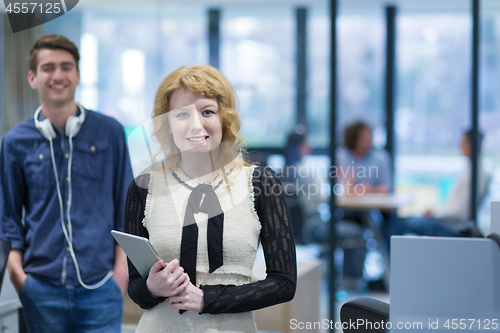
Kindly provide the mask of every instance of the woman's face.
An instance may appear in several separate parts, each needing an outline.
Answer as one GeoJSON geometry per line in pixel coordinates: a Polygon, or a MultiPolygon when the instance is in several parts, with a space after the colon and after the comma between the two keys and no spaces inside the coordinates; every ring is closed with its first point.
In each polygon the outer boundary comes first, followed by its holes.
{"type": "Polygon", "coordinates": [[[357,141],[356,144],[356,149],[355,149],[358,154],[363,155],[365,154],[371,149],[372,145],[372,133],[370,128],[364,128],[359,132],[359,136],[357,141]]]}
{"type": "Polygon", "coordinates": [[[194,152],[206,152],[210,149],[216,148],[220,143],[222,139],[222,124],[221,117],[217,101],[214,99],[209,99],[200,93],[196,94],[185,88],[178,88],[172,94],[170,100],[170,112],[167,113],[171,131],[175,144],[181,152],[191,151],[194,152]]]}
{"type": "Polygon", "coordinates": [[[472,154],[471,144],[468,136],[467,135],[463,135],[460,144],[460,148],[463,155],[468,157],[471,158],[472,154]]]}

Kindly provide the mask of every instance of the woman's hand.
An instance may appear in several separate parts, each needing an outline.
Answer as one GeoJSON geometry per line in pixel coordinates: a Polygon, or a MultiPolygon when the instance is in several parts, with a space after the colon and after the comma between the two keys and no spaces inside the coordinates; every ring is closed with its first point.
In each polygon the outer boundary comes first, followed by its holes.
{"type": "Polygon", "coordinates": [[[188,287],[183,291],[176,296],[169,297],[169,303],[171,304],[172,308],[176,309],[192,311],[200,314],[203,309],[204,305],[203,290],[195,286],[191,283],[189,283],[188,287]]]}
{"type": "Polygon", "coordinates": [[[178,267],[179,261],[174,259],[166,265],[160,260],[154,264],[150,270],[146,283],[148,289],[153,296],[157,298],[162,297],[169,297],[177,295],[185,290],[190,283],[189,277],[184,271],[182,267],[178,267]]]}

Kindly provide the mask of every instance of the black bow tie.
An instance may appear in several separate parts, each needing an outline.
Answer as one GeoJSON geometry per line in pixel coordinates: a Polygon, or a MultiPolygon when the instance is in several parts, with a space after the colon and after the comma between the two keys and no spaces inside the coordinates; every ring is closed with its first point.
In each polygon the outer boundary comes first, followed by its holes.
{"type": "Polygon", "coordinates": [[[193,285],[196,285],[196,267],[198,234],[198,227],[194,217],[194,213],[208,213],[207,237],[209,268],[209,272],[212,273],[218,268],[223,265],[223,228],[224,214],[217,196],[214,190],[210,185],[200,184],[193,190],[188,199],[182,234],[180,260],[180,264],[188,274],[193,285]],[[201,202],[204,193],[205,196],[203,202],[201,202]]]}

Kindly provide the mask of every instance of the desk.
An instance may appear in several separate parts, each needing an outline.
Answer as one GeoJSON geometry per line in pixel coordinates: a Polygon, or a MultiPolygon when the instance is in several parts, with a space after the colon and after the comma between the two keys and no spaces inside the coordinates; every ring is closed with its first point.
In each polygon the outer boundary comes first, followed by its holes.
{"type": "Polygon", "coordinates": [[[357,196],[340,196],[336,198],[337,207],[344,209],[357,210],[362,212],[362,219],[364,224],[373,231],[374,237],[377,243],[377,247],[383,258],[385,267],[384,278],[384,283],[387,289],[389,289],[390,270],[389,255],[382,229],[384,221],[381,211],[388,211],[397,209],[409,204],[412,202],[412,197],[408,194],[397,194],[389,193],[385,194],[379,193],[370,193],[357,196]]]}
{"type": "Polygon", "coordinates": [[[364,210],[372,208],[377,208],[382,211],[397,209],[409,204],[412,202],[412,197],[407,194],[391,194],[372,193],[368,194],[364,194],[359,196],[341,196],[337,197],[336,203],[339,208],[347,209],[364,210]]]}

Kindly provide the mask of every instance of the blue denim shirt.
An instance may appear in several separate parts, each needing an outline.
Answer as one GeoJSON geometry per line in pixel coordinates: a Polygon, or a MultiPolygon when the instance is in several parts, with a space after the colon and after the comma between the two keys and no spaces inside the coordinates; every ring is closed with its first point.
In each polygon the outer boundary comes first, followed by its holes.
{"type": "MultiPolygon", "coordinates": [[[[24,252],[23,264],[25,272],[48,281],[57,286],[64,285],[74,287],[79,285],[74,264],[61,225],[60,205],[58,199],[49,143],[40,133],[35,125],[32,117],[15,126],[3,136],[0,153],[0,181],[1,185],[0,200],[1,228],[3,236],[11,240],[13,249],[18,249],[24,252]]],[[[116,243],[110,233],[112,229],[123,230],[124,210],[127,188],[133,177],[123,127],[112,118],[87,110],[85,120],[80,130],[73,139],[73,157],[71,170],[72,186],[72,201],[70,213],[71,219],[74,251],[81,271],[82,280],[88,284],[98,281],[113,269],[115,256],[114,251],[116,243]]],[[[56,131],[57,137],[52,141],[64,208],[64,222],[67,226],[68,180],[68,166],[70,149],[68,137],[62,135],[62,131],[56,131]]]]}

